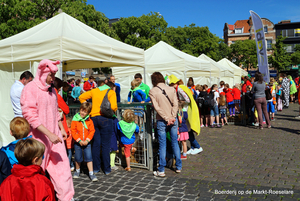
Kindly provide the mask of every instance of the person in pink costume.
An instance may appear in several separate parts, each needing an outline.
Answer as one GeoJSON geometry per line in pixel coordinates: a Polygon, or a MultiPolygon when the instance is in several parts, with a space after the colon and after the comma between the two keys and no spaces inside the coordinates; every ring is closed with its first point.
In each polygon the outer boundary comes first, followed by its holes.
{"type": "Polygon", "coordinates": [[[51,180],[57,193],[57,198],[61,201],[68,201],[73,200],[74,190],[72,177],[68,158],[66,152],[63,138],[66,138],[67,135],[62,123],[60,115],[58,111],[57,96],[53,84],[55,78],[55,74],[58,70],[56,65],[60,64],[60,60],[55,62],[45,59],[39,63],[36,75],[33,81],[26,85],[23,90],[20,98],[22,112],[24,117],[29,123],[31,127],[30,135],[32,135],[34,139],[41,141],[45,146],[44,160],[41,166],[44,170],[46,169],[50,175],[51,180]]]}

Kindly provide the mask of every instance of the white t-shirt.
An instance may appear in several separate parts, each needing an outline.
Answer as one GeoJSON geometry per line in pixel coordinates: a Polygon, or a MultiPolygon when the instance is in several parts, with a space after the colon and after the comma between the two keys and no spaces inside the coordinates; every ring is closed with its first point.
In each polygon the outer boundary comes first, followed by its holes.
{"type": "Polygon", "coordinates": [[[219,96],[219,92],[218,91],[214,91],[214,95],[215,105],[219,106],[218,105],[217,98],[221,97],[219,96]]]}
{"type": "Polygon", "coordinates": [[[224,86],[219,88],[218,89],[219,93],[223,92],[224,86]]]}

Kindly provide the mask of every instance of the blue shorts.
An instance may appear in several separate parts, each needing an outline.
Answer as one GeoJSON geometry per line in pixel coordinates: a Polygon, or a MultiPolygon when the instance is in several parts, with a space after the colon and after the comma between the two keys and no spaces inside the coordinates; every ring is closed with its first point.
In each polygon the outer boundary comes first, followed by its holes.
{"type": "Polygon", "coordinates": [[[220,113],[222,116],[222,114],[226,115],[226,109],[224,108],[225,109],[220,109],[220,113]]]}
{"type": "Polygon", "coordinates": [[[234,102],[235,104],[239,104],[240,103],[240,99],[236,99],[238,100],[234,100],[234,102]]]}
{"type": "Polygon", "coordinates": [[[232,102],[228,102],[228,106],[231,105],[235,104],[234,103],[234,101],[230,101],[232,102]]]}
{"type": "Polygon", "coordinates": [[[275,113],[275,105],[273,104],[273,100],[272,102],[267,102],[267,109],[268,113],[272,112],[270,113],[275,113]]]}
{"type": "Polygon", "coordinates": [[[218,116],[219,114],[219,112],[218,105],[215,105],[212,109],[211,107],[210,114],[212,116],[218,116]]]}
{"type": "Polygon", "coordinates": [[[86,146],[80,146],[79,143],[75,142],[74,144],[75,154],[75,161],[79,163],[81,163],[83,160],[82,154],[83,156],[84,154],[84,161],[86,162],[90,162],[94,161],[92,159],[91,144],[90,143],[86,146]]]}

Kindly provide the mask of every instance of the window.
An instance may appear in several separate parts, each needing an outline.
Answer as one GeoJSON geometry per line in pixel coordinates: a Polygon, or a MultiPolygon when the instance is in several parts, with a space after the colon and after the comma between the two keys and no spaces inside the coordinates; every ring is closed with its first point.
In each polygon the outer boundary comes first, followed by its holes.
{"type": "Polygon", "coordinates": [[[238,34],[242,33],[242,28],[237,28],[236,30],[235,28],[235,33],[238,34]]]}
{"type": "Polygon", "coordinates": [[[268,33],[268,26],[264,26],[264,32],[267,33],[268,33]]]}
{"type": "Polygon", "coordinates": [[[267,40],[267,49],[271,49],[272,47],[272,40],[267,40]]]}

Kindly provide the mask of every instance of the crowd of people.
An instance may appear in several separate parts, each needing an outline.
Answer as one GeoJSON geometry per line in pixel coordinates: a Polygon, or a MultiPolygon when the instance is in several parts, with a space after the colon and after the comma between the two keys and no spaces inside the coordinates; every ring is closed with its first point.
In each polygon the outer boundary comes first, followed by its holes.
{"type": "MultiPolygon", "coordinates": [[[[10,133],[16,139],[8,145],[1,148],[0,155],[0,200],[20,200],[25,196],[27,200],[74,200],[74,194],[73,179],[80,179],[82,163],[86,163],[89,178],[94,182],[98,181],[96,174],[101,171],[106,175],[119,168],[115,164],[115,158],[119,147],[123,149],[126,163],[125,171],[131,171],[130,157],[135,148],[134,144],[141,129],[138,125],[143,121],[143,114],[139,113],[135,109],[123,111],[121,120],[117,118],[115,114],[118,108],[117,103],[121,101],[120,93],[121,89],[120,85],[115,82],[115,78],[112,74],[109,79],[96,83],[94,77],[90,76],[88,81],[84,83],[79,80],[72,79],[67,82],[55,77],[58,61],[42,60],[39,64],[35,78],[29,71],[24,72],[18,81],[12,86],[10,95],[15,116],[10,125],[10,133]],[[70,113],[69,105],[75,103],[80,104],[79,112],[71,118],[66,116],[70,113]],[[33,189],[28,189],[25,185],[30,185],[33,189]],[[49,176],[45,177],[45,171],[49,176]]],[[[156,112],[155,132],[159,145],[159,167],[153,174],[158,177],[165,177],[165,167],[172,168],[179,174],[182,170],[182,160],[186,160],[189,154],[195,155],[204,151],[195,137],[200,134],[201,127],[220,128],[228,124],[230,118],[237,116],[242,112],[248,114],[249,123],[262,129],[266,123],[267,128],[271,128],[271,121],[275,121],[275,113],[289,107],[289,103],[295,101],[299,85],[299,79],[294,80],[289,76],[283,74],[276,80],[272,77],[269,83],[265,83],[262,74],[257,72],[254,77],[243,77],[241,82],[232,86],[222,81],[218,84],[213,84],[210,88],[206,85],[195,85],[192,76],[188,81],[186,87],[182,80],[173,75],[163,76],[160,72],[156,72],[151,75],[152,89],[142,81],[142,75],[137,73],[131,83],[131,87],[127,99],[128,103],[136,102],[141,103],[151,102],[156,112]],[[191,146],[189,150],[187,140],[191,146]]]]}

